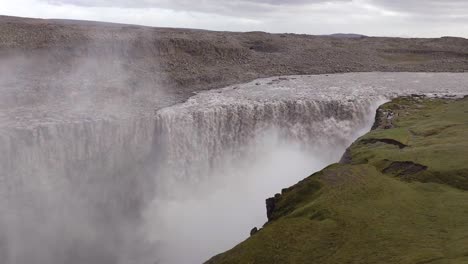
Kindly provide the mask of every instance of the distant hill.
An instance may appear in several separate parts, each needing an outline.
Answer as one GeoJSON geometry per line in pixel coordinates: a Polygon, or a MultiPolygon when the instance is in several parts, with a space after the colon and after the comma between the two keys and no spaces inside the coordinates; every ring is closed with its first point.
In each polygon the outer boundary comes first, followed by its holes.
{"type": "Polygon", "coordinates": [[[334,34],[328,35],[332,37],[343,38],[362,38],[367,37],[369,36],[359,34],[347,33],[336,33],[334,34]]]}

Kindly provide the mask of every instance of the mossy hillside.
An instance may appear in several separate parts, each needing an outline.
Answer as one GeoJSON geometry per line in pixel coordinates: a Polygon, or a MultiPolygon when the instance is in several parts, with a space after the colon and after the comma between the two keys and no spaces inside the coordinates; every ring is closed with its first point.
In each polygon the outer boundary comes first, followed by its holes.
{"type": "Polygon", "coordinates": [[[350,164],[334,164],[285,190],[277,197],[272,219],[260,231],[229,251],[213,258],[206,263],[397,263],[468,263],[468,193],[462,183],[467,174],[464,170],[468,162],[466,145],[468,140],[467,133],[468,100],[455,100],[402,98],[380,107],[385,111],[392,111],[392,127],[385,129],[379,126],[352,145],[348,151],[351,159],[350,164]],[[427,168],[423,171],[407,170],[403,177],[395,170],[388,174],[388,168],[393,161],[421,164],[427,168]],[[405,148],[379,141],[369,143],[368,139],[390,139],[406,144],[405,148]],[[430,176],[424,177],[418,175],[425,173],[430,176]],[[432,163],[431,159],[442,159],[432,163]],[[457,181],[450,177],[461,177],[457,181]]]}
{"type": "Polygon", "coordinates": [[[375,166],[381,171],[386,172],[391,165],[397,162],[410,162],[426,168],[416,173],[404,173],[404,166],[399,170],[392,170],[396,175],[409,180],[417,180],[425,182],[435,182],[448,184],[458,188],[468,190],[468,98],[457,100],[435,99],[426,99],[409,97],[396,100],[382,107],[381,109],[391,108],[393,113],[392,128],[386,129],[379,127],[358,140],[348,149],[347,154],[351,159],[351,164],[371,164],[375,166]],[[406,146],[401,147],[396,144],[388,144],[384,139],[391,139],[406,146]]]}

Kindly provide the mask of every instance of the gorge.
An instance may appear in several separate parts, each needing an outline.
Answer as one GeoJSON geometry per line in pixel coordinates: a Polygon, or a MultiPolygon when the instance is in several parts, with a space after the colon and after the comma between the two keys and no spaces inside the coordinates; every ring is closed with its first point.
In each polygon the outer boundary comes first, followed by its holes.
{"type": "Polygon", "coordinates": [[[374,120],[375,111],[380,104],[396,96],[413,94],[460,95],[466,93],[467,74],[433,73],[350,73],[346,74],[273,77],[219,89],[200,92],[181,103],[151,111],[139,105],[123,107],[117,104],[91,113],[80,109],[61,111],[51,104],[14,105],[3,118],[0,138],[2,195],[0,249],[6,263],[153,263],[155,259],[161,263],[200,263],[215,254],[228,249],[246,237],[253,226],[261,226],[266,220],[264,200],[284,187],[295,183],[311,173],[339,160],[344,151],[356,138],[369,130],[374,120]]]}
{"type": "Polygon", "coordinates": [[[349,145],[371,129],[378,106],[400,95],[423,94],[435,98],[441,96],[458,98],[468,93],[468,39],[450,37],[429,39],[370,37],[349,38],[295,34],[271,34],[263,32],[220,32],[192,29],[160,28],[86,21],[36,19],[0,16],[0,264],[170,264],[201,263],[246,239],[254,226],[259,228],[267,221],[265,199],[339,160],[349,145]]]}

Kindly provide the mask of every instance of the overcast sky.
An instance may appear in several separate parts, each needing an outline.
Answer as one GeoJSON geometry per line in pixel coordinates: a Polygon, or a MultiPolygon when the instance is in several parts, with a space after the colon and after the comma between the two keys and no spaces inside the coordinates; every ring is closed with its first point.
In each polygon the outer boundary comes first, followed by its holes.
{"type": "Polygon", "coordinates": [[[346,33],[357,33],[376,36],[427,37],[454,36],[468,37],[468,0],[337,0],[333,1],[319,0],[131,0],[0,0],[0,15],[7,15],[46,18],[57,18],[104,21],[167,27],[201,28],[215,30],[285,32],[315,34],[346,33]]]}

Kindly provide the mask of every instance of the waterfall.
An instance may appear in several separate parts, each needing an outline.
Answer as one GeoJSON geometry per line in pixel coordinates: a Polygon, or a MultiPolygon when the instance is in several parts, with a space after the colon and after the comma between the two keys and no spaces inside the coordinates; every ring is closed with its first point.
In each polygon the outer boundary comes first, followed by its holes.
{"type": "MultiPolygon", "coordinates": [[[[193,104],[192,102],[164,109],[158,112],[156,117],[157,131],[160,143],[160,148],[164,149],[160,162],[164,164],[162,175],[173,181],[188,182],[194,183],[204,180],[212,171],[241,161],[259,148],[259,140],[274,136],[278,144],[300,144],[303,151],[313,152],[319,149],[329,149],[322,158],[333,161],[360,131],[368,126],[373,118],[371,114],[382,99],[365,99],[357,101],[324,101],[304,100],[292,101],[244,102],[240,101],[226,104],[215,105],[209,108],[193,104]]],[[[163,192],[168,189],[164,187],[159,192],[163,192]]]]}
{"type": "Polygon", "coordinates": [[[443,84],[444,91],[458,94],[468,90],[464,84],[465,75],[436,74],[432,75],[371,73],[345,75],[268,78],[241,85],[203,92],[191,97],[185,102],[158,110],[155,114],[111,116],[100,114],[68,119],[69,111],[57,120],[40,119],[35,107],[29,113],[20,106],[16,110],[26,121],[2,122],[8,114],[0,113],[0,187],[0,263],[11,264],[82,264],[199,263],[213,255],[229,248],[247,237],[250,228],[261,225],[266,221],[264,199],[329,164],[337,161],[350,143],[371,127],[377,106],[395,95],[422,92],[437,92],[443,84]]]}
{"type": "Polygon", "coordinates": [[[373,121],[375,109],[383,100],[379,98],[370,98],[352,101],[323,101],[307,100],[269,101],[265,102],[251,101],[213,105],[209,107],[195,102],[196,97],[186,103],[161,110],[156,117],[157,130],[163,152],[159,157],[162,167],[159,175],[164,175],[164,179],[158,179],[158,196],[148,211],[148,219],[156,219],[157,227],[163,227],[152,232],[155,240],[163,240],[162,263],[195,263],[203,261],[203,256],[210,256],[227,249],[245,237],[254,225],[260,226],[266,221],[264,202],[265,198],[296,182],[317,170],[338,160],[348,145],[358,136],[370,128],[373,121]],[[207,241],[202,243],[196,243],[199,239],[207,241]],[[197,246],[209,243],[209,247],[197,246]],[[186,252],[181,256],[175,252],[186,252]],[[196,225],[186,221],[193,221],[196,225]]]}
{"type": "Polygon", "coordinates": [[[139,166],[143,166],[152,149],[151,141],[154,135],[154,119],[142,119],[129,120],[101,120],[43,125],[32,128],[2,129],[0,136],[0,147],[1,151],[0,172],[0,262],[9,264],[24,263],[115,263],[119,260],[134,258],[136,254],[142,254],[143,248],[137,250],[136,246],[126,244],[133,239],[139,239],[135,225],[143,206],[145,195],[150,193],[151,181],[139,166]]]}

